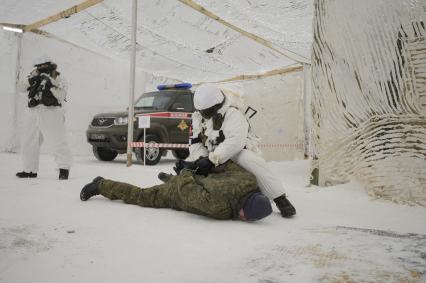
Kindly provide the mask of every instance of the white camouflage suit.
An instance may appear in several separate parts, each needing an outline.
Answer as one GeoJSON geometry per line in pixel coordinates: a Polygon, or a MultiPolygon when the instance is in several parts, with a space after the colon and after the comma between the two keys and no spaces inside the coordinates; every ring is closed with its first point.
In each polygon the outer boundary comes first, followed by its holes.
{"type": "Polygon", "coordinates": [[[257,147],[257,142],[255,138],[249,130],[249,124],[242,112],[230,104],[231,100],[225,97],[225,104],[217,111],[225,117],[221,127],[218,131],[213,129],[213,119],[204,119],[198,111],[194,112],[192,116],[192,124],[193,130],[191,140],[197,139],[203,131],[208,138],[204,145],[202,142],[191,144],[189,148],[190,154],[187,161],[195,161],[200,157],[208,156],[210,161],[216,166],[225,163],[229,158],[251,173],[256,177],[260,189],[262,193],[272,200],[284,194],[285,191],[281,181],[267,168],[265,160],[259,155],[260,151],[257,147]],[[215,146],[215,141],[219,134],[221,130],[225,138],[221,143],[215,146]]]}
{"type": "MultiPolygon", "coordinates": [[[[41,145],[45,139],[50,152],[52,152],[58,169],[70,169],[72,158],[71,152],[67,142],[65,123],[65,117],[63,107],[59,106],[47,106],[40,104],[31,108],[27,108],[28,111],[27,120],[25,124],[21,146],[23,169],[26,172],[30,172],[37,173],[39,168],[39,158],[41,145]]],[[[59,74],[56,79],[45,74],[42,74],[50,79],[54,87],[50,88],[52,93],[61,105],[65,102],[67,91],[67,84],[64,78],[59,74]]],[[[21,91],[26,91],[29,86],[28,80],[20,83],[21,91]]],[[[35,69],[28,78],[36,74],[35,69]]]]}

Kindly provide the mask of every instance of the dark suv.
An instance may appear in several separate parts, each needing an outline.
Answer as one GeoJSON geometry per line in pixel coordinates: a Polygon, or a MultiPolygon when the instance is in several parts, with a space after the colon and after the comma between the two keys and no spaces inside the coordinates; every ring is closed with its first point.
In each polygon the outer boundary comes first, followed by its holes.
{"type": "MultiPolygon", "coordinates": [[[[176,85],[164,85],[158,86],[158,91],[143,94],[135,101],[134,108],[135,117],[133,122],[134,126],[134,141],[139,141],[143,142],[143,129],[138,128],[138,116],[143,116],[147,115],[151,116],[150,127],[146,129],[146,143],[168,143],[163,147],[146,147],[145,162],[148,165],[154,165],[158,163],[163,155],[166,155],[167,150],[172,150],[173,155],[178,159],[185,159],[189,154],[188,149],[183,147],[188,144],[191,121],[191,115],[194,110],[193,103],[193,92],[190,90],[191,84],[178,84],[176,85]]],[[[94,155],[98,160],[107,161],[111,161],[115,159],[118,154],[126,153],[127,147],[128,113],[126,112],[103,113],[95,115],[86,132],[88,142],[92,145],[94,155]]],[[[143,148],[134,148],[135,155],[138,160],[143,162],[143,148]]]]}

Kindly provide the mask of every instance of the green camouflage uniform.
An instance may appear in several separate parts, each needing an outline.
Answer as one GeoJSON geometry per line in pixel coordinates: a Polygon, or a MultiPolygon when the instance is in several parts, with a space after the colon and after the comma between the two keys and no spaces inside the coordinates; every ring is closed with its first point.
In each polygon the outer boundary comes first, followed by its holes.
{"type": "Polygon", "coordinates": [[[105,179],[100,182],[98,189],[100,194],[112,200],[121,199],[126,203],[139,205],[144,207],[165,208],[171,208],[177,210],[181,210],[218,219],[234,219],[238,218],[238,212],[242,201],[247,194],[258,190],[256,179],[253,175],[231,161],[229,161],[224,164],[216,168],[216,172],[211,173],[206,177],[199,175],[194,175],[190,170],[183,170],[180,175],[171,177],[166,183],[148,188],[142,189],[136,186],[120,182],[105,179]]]}

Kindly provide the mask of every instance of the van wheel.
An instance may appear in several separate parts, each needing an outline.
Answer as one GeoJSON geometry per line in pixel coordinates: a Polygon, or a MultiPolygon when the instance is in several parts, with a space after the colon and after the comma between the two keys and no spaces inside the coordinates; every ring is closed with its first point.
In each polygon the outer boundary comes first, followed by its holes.
{"type": "Polygon", "coordinates": [[[119,152],[107,148],[92,146],[92,150],[95,157],[97,159],[101,161],[111,161],[115,159],[117,157],[118,153],[119,152]]]}
{"type": "MultiPolygon", "coordinates": [[[[146,147],[145,162],[146,165],[157,165],[161,158],[164,150],[157,147],[146,147]]],[[[143,154],[144,152],[144,148],[140,147],[142,148],[135,148],[134,150],[136,157],[136,158],[142,165],[144,162],[144,158],[143,154]]],[[[160,139],[156,136],[154,135],[147,135],[146,138],[146,143],[149,144],[160,143],[160,139]]],[[[142,142],[144,142],[143,137],[142,137],[137,141],[142,142]]]]}
{"type": "Polygon", "coordinates": [[[176,159],[181,160],[185,160],[189,155],[189,150],[187,149],[181,149],[177,150],[174,150],[173,149],[172,154],[176,159]]]}

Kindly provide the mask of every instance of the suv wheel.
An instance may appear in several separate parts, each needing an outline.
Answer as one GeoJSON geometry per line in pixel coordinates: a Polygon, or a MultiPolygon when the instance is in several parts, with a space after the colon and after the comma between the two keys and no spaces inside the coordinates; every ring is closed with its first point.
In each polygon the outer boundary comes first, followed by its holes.
{"type": "Polygon", "coordinates": [[[187,149],[181,149],[177,150],[174,150],[173,149],[172,154],[176,159],[181,160],[185,160],[189,155],[189,150],[187,149]]]}
{"type": "MultiPolygon", "coordinates": [[[[159,162],[161,158],[163,153],[163,149],[156,147],[147,147],[146,149],[145,160],[145,164],[148,165],[155,165],[159,162]]],[[[144,148],[135,148],[134,150],[137,160],[143,164],[144,160],[143,154],[144,152],[144,148]]],[[[147,135],[146,138],[146,142],[147,144],[152,143],[158,143],[161,141],[160,140],[157,136],[153,135],[147,135]]],[[[137,141],[142,142],[143,142],[143,137],[142,137],[137,141]]]]}
{"type": "Polygon", "coordinates": [[[107,148],[93,146],[92,148],[94,156],[99,160],[102,161],[110,161],[114,160],[117,156],[119,154],[115,151],[107,148]]]}

